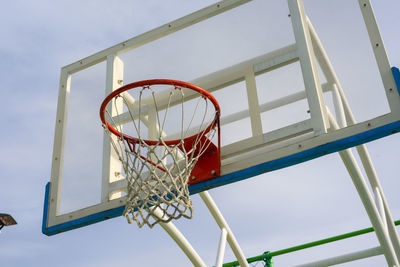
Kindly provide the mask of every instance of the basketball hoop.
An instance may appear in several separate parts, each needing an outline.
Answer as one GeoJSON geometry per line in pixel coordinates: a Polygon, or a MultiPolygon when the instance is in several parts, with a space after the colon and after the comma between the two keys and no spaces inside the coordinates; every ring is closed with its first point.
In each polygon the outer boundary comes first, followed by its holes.
{"type": "Polygon", "coordinates": [[[191,200],[189,196],[188,185],[210,179],[219,175],[220,169],[220,111],[219,104],[211,94],[198,86],[177,80],[158,79],[141,81],[125,85],[109,94],[102,103],[100,110],[100,116],[105,132],[109,135],[111,144],[122,165],[127,183],[127,200],[124,215],[130,224],[135,220],[140,228],[146,223],[151,228],[159,222],[167,222],[181,217],[192,218],[193,209],[191,200]],[[157,208],[162,210],[164,216],[157,216],[153,211],[157,208]],[[167,130],[169,124],[177,133],[171,135],[167,130]],[[135,93],[139,96],[133,97],[128,91],[135,93]],[[190,109],[193,114],[186,115],[190,109]],[[194,100],[198,102],[194,108],[194,100]],[[124,133],[121,131],[124,124],[124,133]]]}

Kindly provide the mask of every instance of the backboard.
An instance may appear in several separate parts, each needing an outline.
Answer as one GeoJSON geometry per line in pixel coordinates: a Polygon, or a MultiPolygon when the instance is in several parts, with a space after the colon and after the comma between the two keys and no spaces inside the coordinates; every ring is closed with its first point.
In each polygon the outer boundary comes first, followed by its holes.
{"type": "MultiPolygon", "coordinates": [[[[126,185],[120,162],[112,151],[108,136],[104,135],[98,112],[104,97],[124,84],[146,79],[167,78],[188,81],[209,91],[221,105],[221,168],[219,176],[189,186],[190,195],[293,165],[374,140],[400,131],[399,69],[391,67],[369,1],[349,1],[338,4],[338,9],[332,9],[329,26],[337,24],[336,30],[328,26],[306,2],[304,7],[296,1],[263,1],[225,0],[168,23],[68,65],[61,70],[50,183],[46,187],[43,224],[43,234],[52,235],[120,216],[124,210],[126,185]],[[340,4],[354,11],[354,22],[350,26],[341,20],[340,4]],[[327,35],[336,33],[333,39],[327,35]],[[346,44],[338,46],[338,40],[346,44]],[[269,17],[265,12],[275,14],[269,17]]],[[[172,137],[175,129],[169,129],[172,137]]]]}

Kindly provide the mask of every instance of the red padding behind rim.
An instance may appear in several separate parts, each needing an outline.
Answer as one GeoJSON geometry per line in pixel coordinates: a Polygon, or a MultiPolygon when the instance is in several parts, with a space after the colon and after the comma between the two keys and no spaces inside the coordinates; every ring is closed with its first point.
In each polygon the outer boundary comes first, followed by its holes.
{"type": "MultiPolygon", "coordinates": [[[[169,85],[184,88],[190,89],[199,92],[203,96],[210,100],[213,104],[215,108],[216,114],[214,120],[210,124],[204,131],[206,133],[218,125],[219,127],[219,121],[220,109],[219,105],[214,96],[205,90],[200,87],[196,85],[181,81],[176,80],[164,79],[154,79],[150,80],[145,80],[132,83],[123,86],[109,94],[104,100],[101,105],[100,110],[100,118],[103,124],[115,135],[119,137],[123,136],[122,137],[130,143],[138,143],[141,141],[137,138],[121,133],[109,124],[105,117],[105,113],[107,105],[113,98],[118,96],[122,93],[128,90],[140,87],[155,85],[169,85]]],[[[181,139],[164,141],[163,142],[167,146],[179,144],[181,142],[181,139]]],[[[162,145],[159,141],[149,140],[140,140],[148,145],[162,145]]],[[[195,133],[195,135],[185,138],[184,141],[191,141],[199,135],[195,133]]]]}

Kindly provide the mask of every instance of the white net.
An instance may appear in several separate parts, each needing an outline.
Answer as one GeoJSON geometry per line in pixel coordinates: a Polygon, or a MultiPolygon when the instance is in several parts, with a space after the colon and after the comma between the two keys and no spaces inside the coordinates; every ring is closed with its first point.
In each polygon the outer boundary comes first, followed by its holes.
{"type": "Polygon", "coordinates": [[[160,93],[163,97],[157,97],[158,91],[149,86],[144,86],[135,90],[140,94],[136,98],[125,92],[113,98],[108,105],[106,111],[107,119],[119,133],[118,139],[108,128],[104,127],[106,133],[110,136],[111,144],[121,162],[127,182],[127,200],[124,215],[129,223],[136,222],[140,228],[146,224],[151,228],[159,222],[167,222],[181,217],[192,218],[193,212],[192,202],[189,196],[188,185],[191,173],[198,160],[210,145],[217,131],[216,112],[209,100],[196,92],[190,91],[190,99],[197,98],[186,106],[185,93],[189,91],[176,86],[168,89],[166,95],[165,90],[160,93]],[[156,216],[154,210],[159,208],[164,216],[156,216]],[[170,135],[166,134],[171,129],[177,131],[170,135]],[[123,125],[125,130],[122,135],[123,125]],[[128,136],[127,131],[131,131],[128,136]]]}

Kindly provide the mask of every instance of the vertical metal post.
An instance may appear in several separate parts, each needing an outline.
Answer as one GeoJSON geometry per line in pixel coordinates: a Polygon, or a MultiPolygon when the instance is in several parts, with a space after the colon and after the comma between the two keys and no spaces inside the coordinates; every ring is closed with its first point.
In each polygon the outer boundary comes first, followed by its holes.
{"type": "Polygon", "coordinates": [[[244,267],[248,267],[248,264],[246,259],[233,233],[215,203],[207,191],[202,191],[204,192],[199,193],[200,196],[209,210],[212,215],[220,228],[221,229],[225,228],[227,231],[227,240],[230,246],[240,265],[240,266],[244,267]]]}
{"type": "MultiPolygon", "coordinates": [[[[110,138],[114,138],[116,142],[117,137],[113,135],[110,136],[104,132],[103,137],[103,151],[102,174],[102,194],[101,196],[102,202],[106,202],[112,199],[117,198],[122,196],[122,192],[111,193],[109,189],[109,184],[122,179],[125,178],[121,176],[121,163],[118,158],[116,151],[112,147],[111,143],[110,138]]],[[[122,86],[123,76],[123,70],[124,66],[122,60],[114,54],[107,56],[106,89],[105,95],[107,96],[113,91],[122,86]]],[[[122,100],[119,99],[112,103],[108,108],[108,111],[111,116],[114,116],[122,113],[122,100]]],[[[120,127],[122,128],[122,124],[120,127]]]]}
{"type": "Polygon", "coordinates": [[[312,125],[315,135],[319,135],[327,132],[329,122],[326,117],[325,106],[322,90],[315,59],[314,52],[306,17],[302,1],[300,0],[288,0],[288,2],[292,23],[294,33],[296,41],[296,50],[300,61],[306,93],[310,110],[312,125]]]}
{"type": "Polygon", "coordinates": [[[263,134],[262,124],[261,120],[259,104],[257,92],[255,76],[254,74],[253,67],[250,67],[247,71],[245,77],[247,93],[249,110],[250,117],[252,130],[252,136],[258,136],[263,134]]]}
{"type": "Polygon", "coordinates": [[[218,249],[218,250],[215,267],[222,267],[225,252],[227,237],[227,232],[226,228],[222,228],[221,231],[221,235],[219,244],[218,249]]]}
{"type": "Polygon", "coordinates": [[[397,90],[392,90],[396,87],[389,60],[387,56],[383,41],[381,36],[371,4],[369,0],[359,0],[360,9],[362,13],[363,17],[368,33],[373,51],[382,80],[391,111],[396,113],[400,112],[400,99],[397,90]]]}
{"type": "Polygon", "coordinates": [[[331,63],[316,32],[311,23],[307,17],[307,22],[310,35],[316,57],[323,73],[327,80],[330,85],[336,85],[344,110],[346,118],[346,124],[349,125],[355,124],[355,119],[351,111],[350,107],[344,94],[343,89],[331,63]]]}
{"type": "Polygon", "coordinates": [[[62,68],[60,79],[59,90],[58,105],[57,103],[58,110],[56,116],[55,134],[54,141],[52,161],[50,190],[51,194],[49,201],[49,220],[53,219],[59,214],[60,210],[60,203],[62,183],[63,165],[64,157],[64,153],[66,133],[67,128],[68,108],[70,92],[71,80],[71,74],[66,71],[62,68]]]}

